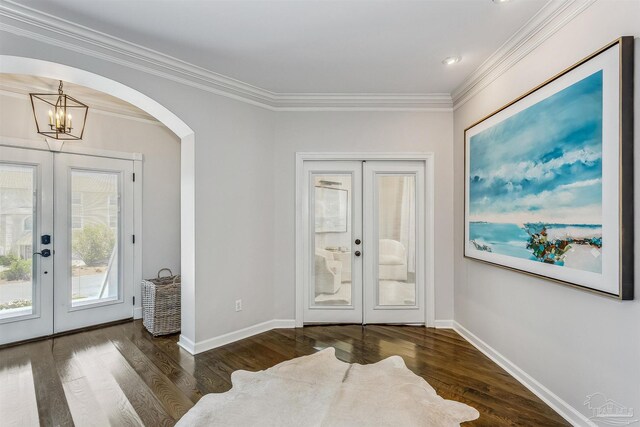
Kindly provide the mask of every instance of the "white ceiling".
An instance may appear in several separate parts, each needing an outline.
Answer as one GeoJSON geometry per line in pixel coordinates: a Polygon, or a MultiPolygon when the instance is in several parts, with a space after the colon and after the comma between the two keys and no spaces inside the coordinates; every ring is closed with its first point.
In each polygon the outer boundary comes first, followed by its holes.
{"type": "Polygon", "coordinates": [[[18,3],[155,50],[187,62],[276,93],[350,93],[407,94],[450,93],[545,5],[549,0],[514,0],[501,4],[486,0],[369,0],[365,1],[305,0],[231,0],[223,1],[201,0],[22,0],[18,3]],[[458,64],[447,67],[440,62],[450,55],[460,55],[463,60],[458,64]]]}

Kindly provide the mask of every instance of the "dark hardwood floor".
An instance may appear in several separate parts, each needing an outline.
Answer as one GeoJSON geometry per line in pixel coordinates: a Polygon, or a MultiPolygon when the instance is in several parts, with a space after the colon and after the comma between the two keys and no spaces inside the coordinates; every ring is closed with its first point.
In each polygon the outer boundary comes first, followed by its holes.
{"type": "Polygon", "coordinates": [[[411,370],[426,379],[442,397],[467,403],[480,411],[480,419],[464,425],[491,426],[549,426],[568,425],[563,419],[509,375],[453,331],[403,326],[318,326],[270,331],[193,357],[176,345],[177,336],[153,338],[144,329],[139,321],[7,348],[0,350],[0,423],[4,426],[27,426],[39,424],[49,426],[127,425],[171,426],[205,394],[226,391],[231,387],[230,374],[237,369],[260,370],[292,358],[313,353],[328,346],[335,347],[337,356],[345,362],[372,363],[392,355],[401,355],[411,370]]]}

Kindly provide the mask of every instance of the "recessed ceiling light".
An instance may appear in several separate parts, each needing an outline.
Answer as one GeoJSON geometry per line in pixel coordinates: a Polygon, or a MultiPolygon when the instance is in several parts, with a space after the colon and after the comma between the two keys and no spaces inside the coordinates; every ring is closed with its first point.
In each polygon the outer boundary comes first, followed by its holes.
{"type": "Polygon", "coordinates": [[[497,4],[509,2],[511,0],[492,0],[493,2],[497,4]]]}
{"type": "Polygon", "coordinates": [[[448,57],[443,60],[442,63],[446,65],[452,65],[457,63],[460,62],[461,58],[458,56],[450,56],[452,57],[448,57]]]}

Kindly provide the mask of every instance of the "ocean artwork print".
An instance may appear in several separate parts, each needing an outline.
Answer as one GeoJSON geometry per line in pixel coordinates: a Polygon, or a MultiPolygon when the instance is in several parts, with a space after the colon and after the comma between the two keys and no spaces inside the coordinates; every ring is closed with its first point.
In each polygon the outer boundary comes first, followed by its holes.
{"type": "MultiPolygon", "coordinates": [[[[634,280],[633,149],[633,37],[621,37],[464,130],[464,257],[476,260],[625,300],[633,299],[634,280]]],[[[470,277],[480,272],[470,264],[470,277]]],[[[492,276],[496,279],[512,280],[512,276],[492,276]]]]}
{"type": "Polygon", "coordinates": [[[602,273],[602,255],[608,244],[602,238],[603,75],[603,74],[601,69],[469,138],[468,193],[468,240],[475,250],[530,260],[551,265],[597,273],[602,273]]]}

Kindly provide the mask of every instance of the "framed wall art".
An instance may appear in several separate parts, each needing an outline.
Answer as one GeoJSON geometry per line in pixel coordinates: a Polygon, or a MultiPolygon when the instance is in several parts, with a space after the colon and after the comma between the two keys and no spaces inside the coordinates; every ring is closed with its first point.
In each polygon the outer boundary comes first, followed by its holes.
{"type": "Polygon", "coordinates": [[[464,253],[466,257],[622,299],[633,299],[633,41],[633,37],[622,37],[608,45],[471,126],[465,130],[465,232],[464,253]]]}
{"type": "Polygon", "coordinates": [[[347,232],[348,210],[348,190],[327,187],[315,186],[315,233],[342,233],[347,232]]]}

